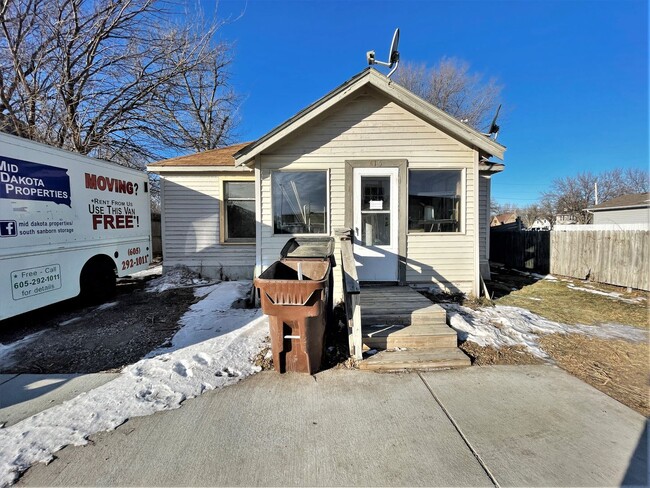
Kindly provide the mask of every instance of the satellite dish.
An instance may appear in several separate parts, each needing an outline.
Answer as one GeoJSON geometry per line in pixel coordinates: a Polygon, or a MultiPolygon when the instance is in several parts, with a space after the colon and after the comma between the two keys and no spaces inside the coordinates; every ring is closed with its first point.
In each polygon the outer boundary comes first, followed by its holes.
{"type": "Polygon", "coordinates": [[[494,117],[490,125],[488,133],[484,134],[488,137],[494,135],[494,140],[496,141],[500,127],[500,126],[496,124],[497,119],[501,108],[501,104],[500,104],[497,109],[494,117]]]}
{"type": "Polygon", "coordinates": [[[399,28],[397,28],[394,33],[390,48],[388,60],[387,62],[380,61],[375,59],[375,51],[368,51],[366,56],[369,65],[377,64],[391,68],[391,70],[387,76],[390,77],[395,71],[399,63],[399,53],[398,49],[399,39],[399,28]]]}

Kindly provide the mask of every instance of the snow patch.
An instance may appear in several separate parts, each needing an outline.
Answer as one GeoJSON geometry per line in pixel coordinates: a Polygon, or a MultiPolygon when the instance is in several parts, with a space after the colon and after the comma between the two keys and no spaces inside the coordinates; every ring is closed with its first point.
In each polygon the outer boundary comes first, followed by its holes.
{"type": "Polygon", "coordinates": [[[447,311],[449,323],[458,333],[461,340],[468,340],[476,343],[480,346],[492,346],[496,348],[503,346],[515,346],[522,345],[532,354],[540,358],[547,359],[548,355],[540,348],[538,341],[540,335],[556,333],[578,333],[606,339],[623,339],[635,342],[647,341],[648,337],[647,331],[630,326],[618,324],[606,324],[595,326],[563,324],[548,320],[520,307],[500,306],[475,310],[455,304],[440,303],[447,311]]]}
{"type": "Polygon", "coordinates": [[[105,303],[101,305],[96,308],[97,311],[105,310],[113,307],[117,305],[118,305],[119,302],[115,301],[116,302],[105,303]]]}
{"type": "Polygon", "coordinates": [[[533,272],[528,272],[515,269],[510,269],[509,271],[520,275],[527,276],[540,280],[554,281],[558,281],[558,279],[554,276],[550,274],[540,274],[533,272]]]}
{"type": "Polygon", "coordinates": [[[6,344],[0,343],[0,363],[4,369],[17,363],[19,359],[14,358],[14,354],[20,349],[36,339],[46,331],[44,330],[29,335],[19,340],[6,344]]]}
{"type": "Polygon", "coordinates": [[[150,276],[157,275],[162,275],[162,265],[156,265],[142,271],[136,272],[129,274],[129,277],[138,279],[150,276]]]}
{"type": "Polygon", "coordinates": [[[608,298],[615,299],[626,303],[633,304],[638,304],[641,302],[645,301],[645,298],[639,297],[632,299],[624,298],[621,293],[613,292],[605,292],[595,289],[591,287],[581,287],[570,284],[566,286],[572,290],[578,291],[582,291],[598,295],[604,296],[608,298]]]}
{"type": "Polygon", "coordinates": [[[159,293],[173,288],[190,287],[200,285],[206,285],[211,283],[211,280],[205,279],[200,277],[199,273],[196,272],[183,265],[176,265],[159,278],[156,278],[148,282],[146,292],[159,293]]]}
{"type": "Polygon", "coordinates": [[[3,487],[15,481],[19,474],[36,462],[51,462],[54,453],[67,445],[84,445],[91,434],[114,429],[132,417],[149,415],[157,411],[178,408],[184,400],[195,397],[206,391],[231,385],[260,370],[251,360],[267,345],[268,322],[259,309],[227,309],[234,300],[245,297],[251,286],[251,282],[224,282],[199,291],[205,298],[192,306],[181,319],[182,327],[172,339],[170,348],[156,350],[146,358],[125,368],[118,378],[62,404],[44,411],[0,431],[0,486],[3,487]]]}
{"type": "Polygon", "coordinates": [[[69,325],[80,321],[84,318],[77,316],[67,320],[63,321],[58,324],[60,326],[64,326],[69,325]]]}

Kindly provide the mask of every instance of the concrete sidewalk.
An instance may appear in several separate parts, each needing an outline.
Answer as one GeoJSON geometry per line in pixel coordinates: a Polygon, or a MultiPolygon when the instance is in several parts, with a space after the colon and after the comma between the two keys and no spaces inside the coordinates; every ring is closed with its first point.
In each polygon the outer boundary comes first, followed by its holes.
{"type": "Polygon", "coordinates": [[[80,394],[98,387],[117,377],[119,373],[96,373],[88,374],[0,374],[0,425],[8,427],[30,416],[74,398],[80,394]]]}
{"type": "Polygon", "coordinates": [[[48,465],[33,466],[17,484],[21,485],[77,486],[176,485],[181,486],[260,485],[305,486],[312,485],[349,486],[388,485],[437,486],[541,485],[579,486],[647,485],[647,419],[561,370],[548,366],[508,367],[476,367],[463,370],[392,375],[340,370],[327,371],[314,376],[291,374],[261,373],[235,386],[210,392],[187,402],[180,409],[132,419],[115,431],[93,436],[93,443],[84,447],[69,447],[56,454],[58,459],[48,465]]]}

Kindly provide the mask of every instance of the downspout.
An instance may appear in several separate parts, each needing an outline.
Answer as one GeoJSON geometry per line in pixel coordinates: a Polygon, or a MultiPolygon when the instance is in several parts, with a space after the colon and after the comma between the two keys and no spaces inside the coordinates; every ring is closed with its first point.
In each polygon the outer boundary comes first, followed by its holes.
{"type": "MultiPolygon", "coordinates": [[[[479,193],[480,189],[479,178],[479,155],[478,150],[474,150],[473,173],[473,185],[474,207],[474,223],[473,227],[474,235],[474,274],[473,293],[476,298],[480,298],[480,285],[481,281],[480,266],[480,254],[479,250],[480,246],[480,234],[479,227],[480,223],[479,210],[480,206],[479,203],[480,197],[479,193]]],[[[467,195],[465,197],[467,200],[467,195]]]]}

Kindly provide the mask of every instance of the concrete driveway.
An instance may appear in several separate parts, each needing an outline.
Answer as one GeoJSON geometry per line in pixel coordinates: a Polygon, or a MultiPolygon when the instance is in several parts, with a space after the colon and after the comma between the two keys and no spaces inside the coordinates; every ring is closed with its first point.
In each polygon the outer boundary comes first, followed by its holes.
{"type": "Polygon", "coordinates": [[[93,436],[90,446],[64,448],[52,464],[33,466],[17,484],[28,486],[168,486],[271,485],[294,486],[326,485],[331,486],[405,485],[418,486],[611,486],[623,484],[648,485],[647,419],[559,369],[551,366],[500,366],[425,373],[381,374],[333,369],[313,376],[264,372],[235,385],[188,401],[179,409],[130,420],[115,431],[93,436]]]}

